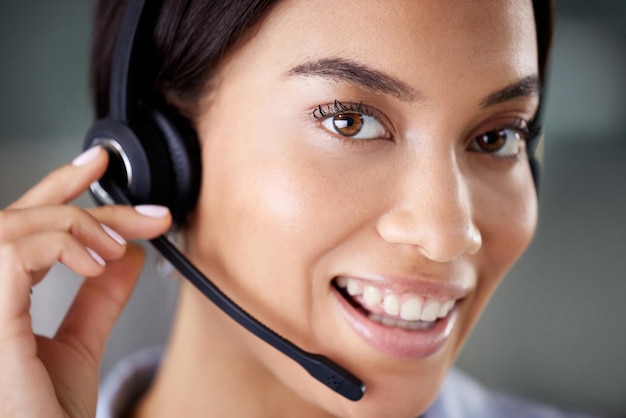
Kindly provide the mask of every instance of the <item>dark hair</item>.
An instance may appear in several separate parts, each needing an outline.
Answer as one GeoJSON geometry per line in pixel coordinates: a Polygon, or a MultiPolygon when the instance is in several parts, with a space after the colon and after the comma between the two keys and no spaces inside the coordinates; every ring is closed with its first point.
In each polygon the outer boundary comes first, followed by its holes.
{"type": "Polygon", "coordinates": [[[533,6],[535,18],[535,24],[537,36],[538,50],[538,56],[539,76],[542,83],[545,84],[549,62],[549,57],[552,43],[554,28],[554,9],[552,0],[533,0],[533,6]]]}
{"type": "MultiPolygon", "coordinates": [[[[159,64],[155,88],[170,99],[175,99],[175,104],[183,114],[193,119],[193,110],[209,82],[222,56],[240,39],[241,35],[263,19],[277,0],[164,0],[154,36],[159,64]]],[[[108,101],[109,77],[115,37],[127,0],[98,0],[96,11],[91,57],[91,86],[97,119],[106,116],[109,106],[108,101]]],[[[533,0],[538,46],[539,77],[544,82],[553,29],[553,13],[551,0],[533,0]]]]}
{"type": "MultiPolygon", "coordinates": [[[[154,38],[157,54],[156,60],[159,64],[155,88],[163,94],[176,99],[178,105],[183,105],[186,109],[180,109],[185,116],[202,94],[220,59],[241,36],[245,32],[263,18],[276,1],[272,0],[164,0],[154,34],[154,38]]],[[[121,18],[128,0],[98,0],[96,10],[91,55],[91,66],[90,73],[91,87],[97,119],[106,116],[109,105],[108,90],[112,56],[115,42],[115,35],[120,25],[121,18]]]]}

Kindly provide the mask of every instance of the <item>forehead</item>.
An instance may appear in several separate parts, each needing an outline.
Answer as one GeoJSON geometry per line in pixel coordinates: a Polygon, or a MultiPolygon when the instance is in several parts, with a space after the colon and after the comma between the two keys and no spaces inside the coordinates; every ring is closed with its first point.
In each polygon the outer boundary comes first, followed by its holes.
{"type": "Polygon", "coordinates": [[[537,73],[537,52],[534,20],[531,0],[476,0],[468,1],[446,0],[321,0],[313,1],[287,0],[279,4],[270,14],[244,48],[256,60],[266,65],[277,65],[287,70],[307,60],[334,57],[348,58],[369,64],[377,69],[423,89],[425,82],[433,86],[452,88],[463,86],[468,89],[468,80],[486,80],[497,86],[505,85],[518,78],[537,73]]]}

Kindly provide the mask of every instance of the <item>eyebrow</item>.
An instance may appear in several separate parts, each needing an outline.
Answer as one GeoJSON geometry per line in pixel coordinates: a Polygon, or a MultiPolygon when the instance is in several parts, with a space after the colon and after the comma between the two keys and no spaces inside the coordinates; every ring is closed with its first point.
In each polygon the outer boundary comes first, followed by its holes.
{"type": "Polygon", "coordinates": [[[529,75],[489,95],[481,101],[481,107],[485,108],[521,97],[539,94],[540,88],[540,82],[537,75],[529,75]]]}
{"type": "Polygon", "coordinates": [[[288,71],[288,75],[293,76],[308,76],[319,77],[341,81],[346,81],[358,84],[371,91],[378,93],[389,94],[404,102],[412,102],[417,101],[420,95],[417,91],[407,84],[393,77],[383,73],[364,64],[341,58],[326,58],[315,61],[309,61],[292,68],[288,71]]]}
{"type": "MultiPolygon", "coordinates": [[[[410,103],[419,100],[421,94],[411,86],[391,76],[372,68],[365,64],[342,58],[325,58],[315,61],[308,61],[292,68],[286,73],[290,76],[309,76],[356,83],[373,92],[392,95],[401,101],[410,103]]],[[[538,94],[540,90],[540,82],[537,75],[529,75],[485,97],[480,104],[483,109],[521,97],[538,94]]]]}

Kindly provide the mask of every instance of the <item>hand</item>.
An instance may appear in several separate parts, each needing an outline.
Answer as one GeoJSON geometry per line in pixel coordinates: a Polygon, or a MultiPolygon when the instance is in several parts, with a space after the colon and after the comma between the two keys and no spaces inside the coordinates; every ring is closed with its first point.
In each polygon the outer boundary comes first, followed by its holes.
{"type": "Polygon", "coordinates": [[[149,239],[164,233],[172,222],[167,209],[156,206],[141,206],[135,207],[109,206],[85,210],[66,204],[82,193],[104,173],[108,160],[107,153],[100,148],[93,148],[49,175],[18,200],[0,213],[0,417],[52,418],[56,417],[91,418],[95,416],[99,365],[106,341],[115,322],[129,298],[143,263],[143,254],[140,247],[127,243],[127,239],[149,239]],[[53,339],[33,334],[29,312],[31,287],[43,279],[55,262],[61,262],[78,274],[86,277],[53,339]]]}

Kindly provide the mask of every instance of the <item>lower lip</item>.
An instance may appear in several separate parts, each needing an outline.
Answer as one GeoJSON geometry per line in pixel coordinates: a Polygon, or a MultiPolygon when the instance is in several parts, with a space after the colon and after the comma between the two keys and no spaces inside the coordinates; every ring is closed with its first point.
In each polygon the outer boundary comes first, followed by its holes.
{"type": "Polygon", "coordinates": [[[457,305],[446,317],[438,319],[432,327],[422,330],[406,330],[401,328],[385,326],[368,318],[360,311],[349,303],[335,288],[332,289],[339,303],[341,313],[356,333],[374,348],[388,356],[400,359],[414,360],[426,358],[438,352],[444,345],[451,333],[457,317],[457,305]]]}

